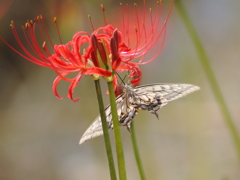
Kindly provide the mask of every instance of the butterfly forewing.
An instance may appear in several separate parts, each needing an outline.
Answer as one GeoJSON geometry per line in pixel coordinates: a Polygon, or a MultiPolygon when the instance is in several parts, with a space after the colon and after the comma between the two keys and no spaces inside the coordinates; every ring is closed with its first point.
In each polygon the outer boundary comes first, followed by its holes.
{"type": "MultiPolygon", "coordinates": [[[[170,101],[176,100],[189,94],[200,89],[199,87],[194,85],[188,84],[151,84],[147,85],[138,86],[133,88],[126,84],[123,88],[124,92],[116,98],[117,111],[120,125],[126,126],[129,130],[132,120],[136,114],[139,109],[146,110],[154,114],[158,117],[156,111],[163,107],[170,101]]],[[[101,119],[99,115],[95,120],[89,127],[83,135],[80,141],[80,145],[87,140],[94,138],[103,134],[101,119]]],[[[105,110],[107,124],[109,129],[113,128],[111,109],[109,104],[105,110]]]]}
{"type": "Polygon", "coordinates": [[[194,85],[188,84],[150,84],[148,85],[144,85],[136,87],[134,88],[135,92],[136,90],[141,92],[157,94],[157,93],[165,98],[169,101],[172,101],[178,99],[187,95],[191,93],[200,89],[199,87],[194,85]]]}

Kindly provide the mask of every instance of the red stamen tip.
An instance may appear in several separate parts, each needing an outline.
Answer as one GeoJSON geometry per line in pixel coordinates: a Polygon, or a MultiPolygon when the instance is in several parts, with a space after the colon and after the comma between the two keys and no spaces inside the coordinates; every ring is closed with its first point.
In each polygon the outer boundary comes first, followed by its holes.
{"type": "Polygon", "coordinates": [[[46,50],[46,41],[44,41],[42,46],[44,50],[45,48],[46,50]]]}
{"type": "Polygon", "coordinates": [[[56,23],[57,22],[57,18],[55,17],[54,16],[53,22],[56,23]]]}
{"type": "Polygon", "coordinates": [[[38,22],[37,16],[33,21],[34,22],[38,22]]]}
{"type": "Polygon", "coordinates": [[[137,7],[137,5],[138,4],[134,3],[134,7],[137,7]]]}
{"type": "Polygon", "coordinates": [[[25,29],[28,29],[30,27],[29,22],[26,22],[25,25],[25,29]]]}
{"type": "Polygon", "coordinates": [[[43,20],[43,16],[41,15],[38,16],[40,20],[43,20]]]}
{"type": "Polygon", "coordinates": [[[120,6],[122,6],[122,3],[120,3],[120,6]]]}
{"type": "Polygon", "coordinates": [[[13,29],[14,25],[14,21],[12,20],[10,23],[10,27],[12,27],[13,29]]]}
{"type": "Polygon", "coordinates": [[[88,17],[90,21],[91,27],[92,25],[92,29],[94,32],[94,28],[91,17],[89,14],[88,17]]]}
{"type": "Polygon", "coordinates": [[[102,9],[102,11],[105,11],[104,5],[103,4],[100,5],[102,9]]]}

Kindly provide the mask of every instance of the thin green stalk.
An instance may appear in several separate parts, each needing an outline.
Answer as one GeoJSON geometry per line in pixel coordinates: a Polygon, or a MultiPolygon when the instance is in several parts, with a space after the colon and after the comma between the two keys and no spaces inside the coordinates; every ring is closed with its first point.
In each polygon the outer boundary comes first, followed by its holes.
{"type": "Polygon", "coordinates": [[[125,180],[127,179],[126,174],[125,162],[124,158],[124,154],[123,149],[122,140],[119,123],[118,119],[116,103],[115,99],[115,95],[113,86],[113,82],[111,81],[112,82],[108,82],[108,88],[110,101],[112,116],[113,125],[115,140],[117,156],[118,161],[119,179],[121,180],[125,180]]]}
{"type": "Polygon", "coordinates": [[[131,136],[132,144],[134,152],[136,162],[140,176],[141,180],[146,180],[145,174],[143,170],[142,161],[141,163],[140,155],[138,149],[137,142],[135,134],[134,122],[132,122],[131,125],[131,136]]]}
{"type": "Polygon", "coordinates": [[[94,80],[95,84],[95,85],[97,96],[99,107],[100,115],[102,123],[102,126],[104,138],[106,151],[108,159],[110,174],[111,180],[117,180],[115,168],[113,157],[111,146],[109,135],[108,128],[106,121],[105,108],[103,102],[101,89],[100,85],[100,81],[98,80],[94,80]]]}
{"type": "Polygon", "coordinates": [[[200,58],[201,63],[209,81],[212,90],[223,116],[228,127],[230,131],[232,137],[235,144],[236,150],[238,154],[239,162],[240,160],[240,140],[239,135],[229,111],[217,81],[214,74],[208,58],[202,44],[198,35],[186,11],[183,5],[181,0],[175,0],[175,4],[184,23],[192,39],[198,54],[200,58]]]}

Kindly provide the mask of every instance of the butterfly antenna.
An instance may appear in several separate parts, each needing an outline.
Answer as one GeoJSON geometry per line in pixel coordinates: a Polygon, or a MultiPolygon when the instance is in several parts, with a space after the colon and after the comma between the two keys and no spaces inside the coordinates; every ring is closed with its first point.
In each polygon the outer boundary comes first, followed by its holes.
{"type": "Polygon", "coordinates": [[[122,80],[121,76],[117,73],[116,73],[119,78],[121,81],[123,85],[125,85],[124,81],[126,77],[126,74],[125,76],[122,80]]]}

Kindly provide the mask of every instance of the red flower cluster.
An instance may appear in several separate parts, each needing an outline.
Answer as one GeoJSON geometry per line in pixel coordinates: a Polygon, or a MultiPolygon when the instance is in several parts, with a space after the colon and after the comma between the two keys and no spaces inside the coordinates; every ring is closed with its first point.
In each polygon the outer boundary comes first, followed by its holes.
{"type": "MultiPolygon", "coordinates": [[[[39,16],[32,21],[28,21],[23,28],[23,31],[28,44],[32,52],[30,53],[19,38],[13,22],[11,22],[12,31],[18,43],[26,55],[24,55],[16,50],[1,37],[2,40],[17,53],[26,59],[38,65],[50,68],[55,71],[58,75],[54,81],[53,86],[53,91],[56,97],[61,98],[57,92],[57,86],[60,80],[63,80],[71,82],[68,92],[68,97],[74,101],[78,101],[80,98],[74,99],[72,93],[83,75],[92,75],[93,79],[98,79],[102,76],[108,81],[113,81],[116,88],[117,84],[117,79],[115,72],[119,73],[127,71],[130,72],[129,77],[132,79],[131,84],[136,85],[141,81],[142,73],[138,66],[139,65],[145,64],[153,60],[161,50],[161,47],[151,60],[143,62],[144,55],[160,38],[164,31],[164,36],[162,42],[162,46],[165,38],[166,20],[159,31],[161,9],[161,2],[156,3],[160,8],[157,8],[156,13],[153,17],[151,8],[150,10],[151,25],[148,33],[145,23],[146,9],[144,2],[144,14],[142,24],[140,27],[138,12],[136,15],[137,19],[135,27],[135,33],[136,43],[134,47],[130,47],[129,25],[126,24],[124,20],[124,11],[122,8],[123,30],[123,34],[111,25],[107,25],[105,20],[105,26],[94,30],[91,35],[86,32],[82,31],[75,33],[71,41],[65,44],[62,43],[59,32],[60,45],[54,45],[48,33],[42,16],[39,16]],[[35,32],[36,27],[38,27],[42,40],[42,47],[38,44],[35,32]],[[76,73],[75,77],[70,79],[65,76],[71,73],[76,73]],[[53,47],[54,53],[50,53],[49,47],[53,47]],[[137,58],[140,59],[135,62],[131,61],[137,58]],[[123,39],[127,39],[127,44],[123,39]]],[[[54,21],[58,29],[56,19],[54,21]]],[[[103,13],[105,8],[102,5],[103,13]]]]}

